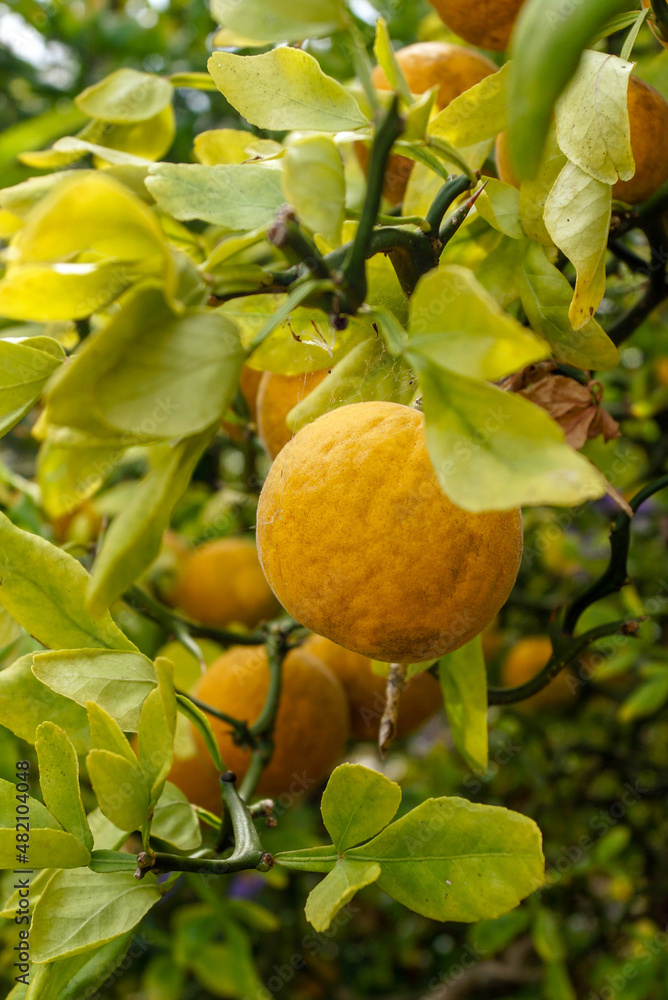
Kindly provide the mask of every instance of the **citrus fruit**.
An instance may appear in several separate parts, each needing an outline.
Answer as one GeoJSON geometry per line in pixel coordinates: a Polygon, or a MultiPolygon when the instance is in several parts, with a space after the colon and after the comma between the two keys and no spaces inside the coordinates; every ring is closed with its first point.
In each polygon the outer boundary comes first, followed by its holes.
{"type": "MultiPolygon", "coordinates": [[[[547,636],[529,636],[518,641],[510,651],[502,666],[502,684],[507,687],[514,687],[529,681],[545,666],[552,652],[552,643],[547,636]]],[[[567,670],[562,670],[547,686],[533,696],[514,705],[519,711],[562,707],[572,702],[574,697],[572,678],[567,670]]]]}
{"type": "MultiPolygon", "coordinates": [[[[379,724],[385,705],[385,694],[386,680],[372,671],[370,658],[346,649],[321,636],[312,635],[304,643],[302,648],[318,657],[339,679],[343,685],[350,705],[351,731],[354,739],[372,741],[377,740],[379,724]]],[[[442,703],[439,683],[428,673],[423,673],[406,682],[401,695],[398,718],[397,737],[405,736],[438,711],[442,703]]]]}
{"type": "Polygon", "coordinates": [[[508,148],[508,140],[507,133],[505,130],[498,135],[495,145],[495,158],[498,176],[501,181],[519,189],[520,182],[514,170],[508,148]]]}
{"type": "Polygon", "coordinates": [[[475,0],[475,4],[467,0],[429,0],[446,26],[456,34],[469,43],[489,50],[504,51],[508,46],[512,29],[524,0],[475,0]]]}
{"type": "Polygon", "coordinates": [[[396,403],[375,401],[350,404],[328,412],[300,430],[274,461],[261,493],[257,514],[258,553],[269,584],[287,611],[306,627],[351,650],[379,660],[410,663],[434,659],[465,644],[492,620],[509,595],[518,571],[522,548],[522,522],[519,510],[470,513],[454,505],[441,490],[427,452],[423,413],[396,403]]]}
{"type": "Polygon", "coordinates": [[[175,586],[170,595],[170,603],[181,608],[187,616],[204,624],[222,627],[231,623],[240,623],[252,629],[261,621],[272,618],[280,611],[280,607],[268,586],[259,563],[256,548],[252,541],[245,538],[231,537],[204,543],[191,552],[183,564],[175,586]]]}
{"type": "Polygon", "coordinates": [[[257,419],[259,436],[269,455],[274,458],[292,437],[292,432],[286,424],[286,417],[293,408],[324,380],[329,371],[325,371],[295,375],[284,375],[267,372],[262,376],[257,397],[257,419]]]}
{"type": "Polygon", "coordinates": [[[613,198],[631,204],[638,204],[648,199],[668,178],[668,104],[658,90],[633,75],[629,77],[628,106],[630,125],[631,146],[636,168],[634,176],[628,181],[617,180],[612,189],[613,198]]]}
{"type": "MultiPolygon", "coordinates": [[[[288,652],[283,662],[282,689],[274,733],[275,748],[268,766],[264,771],[257,789],[259,795],[277,796],[286,793],[299,797],[315,787],[328,775],[343,754],[350,730],[348,703],[341,683],[319,659],[301,648],[296,648],[288,652]]],[[[203,702],[250,724],[256,720],[264,705],[269,683],[269,669],[265,646],[233,647],[216,660],[195,686],[192,694],[203,702]]],[[[226,766],[241,780],[250,762],[250,751],[233,742],[229,724],[208,716],[226,766]]],[[[212,795],[207,807],[219,800],[218,777],[200,734],[193,729],[193,738],[205,767],[210,770],[212,795]]]]}
{"type": "MultiPolygon", "coordinates": [[[[456,97],[498,69],[495,64],[481,54],[453,44],[441,42],[420,42],[404,47],[395,54],[412,94],[421,94],[435,86],[439,87],[436,102],[437,109],[442,110],[456,97]]],[[[389,158],[385,179],[383,193],[393,205],[402,201],[413,164],[412,159],[393,153],[389,158]]],[[[376,65],[372,73],[372,82],[377,89],[385,90],[391,89],[388,79],[381,67],[376,65]]],[[[358,141],[355,145],[356,154],[366,175],[368,169],[369,145],[358,141]]]]}

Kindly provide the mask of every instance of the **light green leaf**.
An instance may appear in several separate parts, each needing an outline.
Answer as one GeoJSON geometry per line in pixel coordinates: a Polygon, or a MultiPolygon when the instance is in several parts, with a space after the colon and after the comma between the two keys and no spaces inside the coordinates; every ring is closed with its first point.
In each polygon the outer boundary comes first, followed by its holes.
{"type": "Polygon", "coordinates": [[[370,842],[347,852],[348,862],[377,863],[381,868],[378,886],[399,902],[432,919],[471,922],[496,916],[512,908],[542,884],[544,869],[540,831],[533,820],[504,808],[474,804],[460,798],[453,797],[427,800],[384,830],[370,842]]]}
{"type": "Polygon", "coordinates": [[[155,803],[160,795],[173,761],[173,746],[176,722],[176,700],[173,682],[173,664],[167,659],[160,657],[154,662],[159,685],[146,697],[141,711],[138,734],[138,756],[140,765],[147,779],[150,790],[151,804],[155,803]]]}
{"type": "Polygon", "coordinates": [[[549,131],[536,175],[533,179],[522,181],[520,188],[520,216],[524,231],[529,238],[547,247],[553,247],[554,243],[545,226],[544,217],[545,202],[567,160],[557,144],[554,123],[549,131]]]}
{"type": "Polygon", "coordinates": [[[32,958],[35,963],[46,963],[54,960],[87,952],[125,934],[134,927],[160,898],[155,877],[149,873],[139,882],[130,874],[102,875],[85,870],[57,873],[46,888],[36,909],[31,931],[32,958]]]}
{"type": "Polygon", "coordinates": [[[275,863],[294,870],[328,873],[333,869],[338,859],[338,853],[332,844],[288,852],[281,852],[275,856],[275,863]]]}
{"type": "Polygon", "coordinates": [[[361,864],[345,859],[340,859],[326,877],[308,894],[305,910],[305,917],[317,932],[323,932],[329,927],[333,918],[353,897],[359,889],[378,880],[381,874],[381,867],[376,863],[361,864]]]}
{"type": "Polygon", "coordinates": [[[544,962],[562,962],[566,956],[566,951],[557,916],[545,907],[538,907],[533,918],[531,936],[534,948],[544,962]]]}
{"type": "MultiPolygon", "coordinates": [[[[62,829],[60,824],[57,820],[41,802],[24,792],[18,793],[16,784],[0,778],[0,829],[15,832],[16,816],[17,794],[28,795],[27,805],[31,826],[41,829],[48,829],[58,831],[62,829]]],[[[14,853],[16,853],[16,838],[14,838],[14,853]]]]}
{"type": "Polygon", "coordinates": [[[420,354],[409,352],[408,356],[419,368],[425,415],[427,443],[434,469],[443,490],[454,503],[469,511],[503,510],[525,505],[575,505],[605,494],[605,482],[596,468],[566,444],[563,431],[544,411],[516,394],[505,392],[483,382],[457,375],[424,360],[420,354]]]}
{"type": "Polygon", "coordinates": [[[391,89],[400,95],[406,105],[410,106],[412,102],[412,96],[403,72],[395,55],[386,21],[382,18],[378,18],[376,22],[376,31],[374,43],[374,54],[379,65],[383,71],[391,89]]]}
{"type": "Polygon", "coordinates": [[[31,916],[38,899],[49,880],[53,875],[53,871],[48,869],[43,869],[37,874],[30,878],[30,897],[19,896],[19,891],[22,887],[13,889],[9,896],[2,905],[0,912],[0,917],[13,920],[15,916],[19,903],[22,898],[28,901],[27,913],[31,916]]]}
{"type": "Polygon", "coordinates": [[[303,50],[289,47],[281,47],[257,56],[239,56],[224,52],[215,52],[208,61],[208,68],[218,88],[237,111],[253,125],[269,130],[306,129],[328,132],[337,132],[366,126],[367,122],[355,100],[339,82],[324,74],[315,58],[303,50]]]}
{"type": "Polygon", "coordinates": [[[127,872],[129,871],[134,872],[137,867],[137,862],[136,855],[121,851],[105,850],[97,850],[92,852],[90,861],[88,866],[91,871],[99,873],[109,873],[122,871],[127,872]]]}
{"type": "Polygon", "coordinates": [[[406,331],[401,322],[391,310],[379,305],[368,309],[365,314],[378,329],[382,337],[387,352],[393,357],[397,357],[401,355],[408,339],[406,331]]]}
{"type": "Polygon", "coordinates": [[[138,769],[137,759],[123,731],[113,717],[93,701],[89,701],[86,706],[89,720],[92,749],[105,750],[125,758],[130,765],[138,769]]]}
{"type": "Polygon", "coordinates": [[[30,744],[34,743],[36,730],[43,721],[51,720],[67,731],[78,753],[85,753],[90,746],[87,716],[83,708],[66,698],[58,694],[36,679],[31,670],[33,654],[28,653],[0,672],[0,724],[30,744]]]}
{"type": "Polygon", "coordinates": [[[135,650],[134,646],[114,624],[108,612],[97,615],[90,614],[84,604],[89,575],[77,560],[44,539],[15,527],[4,514],[0,514],[0,578],[2,582],[2,604],[21,625],[44,645],[53,649],[72,648],[101,648],[135,650]]]}
{"type": "Polygon", "coordinates": [[[635,689],[625,700],[620,707],[618,713],[619,718],[623,723],[628,723],[640,718],[651,716],[660,710],[668,700],[668,669],[662,666],[656,674],[652,675],[635,689]]]}
{"type": "Polygon", "coordinates": [[[409,330],[409,362],[415,352],[452,372],[477,378],[497,379],[550,355],[545,343],[503,311],[467,268],[456,265],[444,265],[421,278],[411,299],[409,330]]]}
{"type": "Polygon", "coordinates": [[[508,236],[502,236],[498,244],[486,254],[480,262],[472,263],[472,270],[477,280],[496,301],[502,309],[509,310],[520,297],[520,289],[522,269],[527,243],[526,239],[514,239],[508,236]]]}
{"type": "Polygon", "coordinates": [[[283,172],[283,191],[287,202],[292,205],[301,224],[316,233],[321,234],[330,244],[339,244],[345,211],[345,182],[342,159],[337,146],[329,136],[311,136],[296,141],[288,147],[285,157],[283,172]]]}
{"type": "Polygon", "coordinates": [[[520,195],[517,189],[495,178],[491,178],[486,181],[485,188],[475,204],[476,212],[494,228],[513,239],[523,240],[525,235],[520,220],[520,195]]]}
{"type": "Polygon", "coordinates": [[[165,78],[127,68],[122,68],[115,71],[97,83],[87,88],[74,100],[81,111],[93,118],[120,123],[143,121],[156,115],[171,103],[173,96],[172,84],[165,78]]]}
{"type": "Polygon", "coordinates": [[[123,512],[116,517],[107,533],[95,563],[88,587],[87,600],[92,610],[100,610],[109,606],[147,569],[159,553],[162,536],[170,521],[173,509],[185,491],[199,458],[211,439],[212,431],[207,431],[200,435],[186,438],[167,450],[149,473],[136,488],[123,512]]]}
{"type": "MultiPolygon", "coordinates": [[[[71,834],[59,829],[44,829],[36,827],[31,820],[30,837],[27,855],[30,868],[35,870],[80,868],[88,864],[90,853],[81,840],[71,834]]],[[[0,829],[0,870],[12,870],[19,866],[15,829],[0,829]]]]}
{"type": "Polygon", "coordinates": [[[122,960],[132,940],[132,933],[128,932],[98,949],[73,957],[32,968],[30,991],[25,1000],[79,1000],[86,996],[94,996],[96,991],[110,978],[114,970],[122,960]]]}
{"type": "Polygon", "coordinates": [[[575,267],[577,274],[575,290],[568,316],[574,329],[578,330],[589,321],[598,307],[605,291],[605,259],[611,215],[611,186],[591,177],[570,161],[561,171],[545,204],[544,222],[549,235],[575,267]]]}
{"type": "Polygon", "coordinates": [[[88,774],[100,808],[104,815],[116,826],[130,830],[141,830],[146,822],[149,809],[149,790],[145,779],[136,761],[132,765],[125,757],[107,750],[94,749],[90,751],[86,759],[88,774]]]}
{"type": "Polygon", "coordinates": [[[163,163],[151,166],[146,182],[147,188],[164,211],[182,221],[198,219],[232,230],[248,230],[269,224],[284,202],[280,170],[254,163],[216,165],[163,163]]]}
{"type": "Polygon", "coordinates": [[[322,414],[336,407],[361,401],[386,400],[408,404],[416,394],[417,384],[414,374],[403,359],[389,356],[381,339],[376,338],[364,341],[356,346],[335,366],[331,374],[290,411],[285,420],[289,428],[296,431],[322,414]]]}
{"type": "Polygon", "coordinates": [[[68,444],[62,446],[59,441],[65,435],[53,429],[46,440],[42,442],[37,460],[37,481],[40,488],[44,512],[53,520],[73,512],[87,499],[96,493],[104,480],[114,468],[124,451],[124,442],[105,443],[85,435],[79,435],[78,440],[74,441],[74,434],[70,434],[68,444]]]}
{"type": "Polygon", "coordinates": [[[487,700],[487,677],[480,635],[457,650],[443,657],[439,662],[439,678],[443,694],[445,707],[455,747],[472,770],[480,775],[486,773],[488,762],[487,700]]]}
{"type": "Polygon", "coordinates": [[[196,813],[181,790],[171,783],[166,781],[161,795],[155,807],[151,828],[151,836],[164,841],[183,851],[191,851],[199,847],[202,840],[199,822],[196,813]]]}
{"type": "Polygon", "coordinates": [[[309,0],[308,4],[295,3],[290,0],[244,0],[243,4],[235,0],[212,0],[211,14],[218,23],[241,37],[254,40],[259,43],[301,40],[326,36],[342,29],[345,25],[343,5],[336,0],[309,0]]]}
{"type": "Polygon", "coordinates": [[[522,269],[521,290],[522,305],[533,329],[547,340],[557,360],[582,369],[609,370],[619,363],[618,350],[595,319],[591,319],[576,332],[571,325],[568,314],[572,291],[571,286],[558,268],[551,263],[542,247],[534,242],[528,242],[522,269]]]}
{"type": "Polygon", "coordinates": [[[583,53],[578,70],[556,104],[556,133],[559,146],[568,159],[592,177],[604,183],[613,184],[619,179],[628,181],[636,171],[631,147],[630,126],[627,101],[629,79],[633,64],[608,53],[589,50],[583,53]]]}
{"type": "Polygon", "coordinates": [[[3,606],[0,605],[0,649],[4,649],[13,643],[22,635],[22,628],[6,610],[3,606]]]}
{"type": "Polygon", "coordinates": [[[116,165],[129,165],[141,167],[148,167],[152,161],[140,156],[110,147],[106,147],[77,137],[73,136],[59,139],[52,148],[57,151],[79,153],[83,156],[89,153],[105,159],[108,163],[116,165]]]}
{"type": "Polygon", "coordinates": [[[35,747],[37,753],[40,785],[45,805],[61,825],[65,831],[76,837],[90,851],[93,846],[93,837],[88,824],[80,793],[78,760],[75,748],[66,732],[52,722],[46,721],[40,725],[36,732],[35,747]]]}
{"type": "Polygon", "coordinates": [[[36,654],[33,660],[33,673],[42,683],[47,685],[53,690],[85,707],[88,701],[95,702],[113,718],[124,732],[137,732],[140,709],[146,697],[156,686],[156,678],[152,663],[148,658],[139,653],[79,649],[36,654]]]}
{"type": "Polygon", "coordinates": [[[39,349],[39,344],[28,341],[18,343],[7,340],[0,340],[0,435],[6,433],[25,416],[37,401],[48,378],[59,367],[64,357],[64,352],[57,342],[53,341],[58,350],[58,355],[39,349]]]}
{"type": "Polygon", "coordinates": [[[220,749],[209,720],[205,713],[184,695],[177,693],[176,698],[177,708],[201,734],[216,769],[221,773],[226,769],[220,753],[220,749]]]}
{"type": "Polygon", "coordinates": [[[350,848],[372,837],[391,822],[399,807],[402,795],[400,786],[383,775],[360,764],[342,764],[333,771],[322,798],[321,809],[324,824],[338,852],[342,853],[350,848]]]}
{"type": "Polygon", "coordinates": [[[94,837],[94,850],[117,850],[125,843],[129,831],[117,827],[109,820],[104,815],[98,807],[88,814],[88,822],[94,837]]]}
{"type": "Polygon", "coordinates": [[[491,74],[456,98],[433,119],[429,126],[429,134],[442,139],[458,147],[466,147],[494,137],[506,127],[508,110],[507,84],[510,71],[510,63],[506,63],[498,72],[491,74]]]}

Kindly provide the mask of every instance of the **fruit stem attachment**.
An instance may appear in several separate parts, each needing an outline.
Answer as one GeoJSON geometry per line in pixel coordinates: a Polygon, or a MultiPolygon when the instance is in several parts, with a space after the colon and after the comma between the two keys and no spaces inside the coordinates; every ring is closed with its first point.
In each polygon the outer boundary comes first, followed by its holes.
{"type": "Polygon", "coordinates": [[[354,313],[365,300],[367,288],[365,262],[380,206],[387,163],[393,144],[403,131],[404,123],[398,111],[398,94],[394,96],[389,108],[378,126],[372,145],[370,157],[367,189],[358,227],[353,241],[344,260],[341,271],[341,284],[345,299],[345,312],[354,313]]]}
{"type": "Polygon", "coordinates": [[[406,679],[407,663],[390,663],[386,687],[386,700],[383,714],[380,721],[378,739],[378,746],[380,755],[384,759],[390,744],[397,732],[397,720],[401,695],[406,679]]]}

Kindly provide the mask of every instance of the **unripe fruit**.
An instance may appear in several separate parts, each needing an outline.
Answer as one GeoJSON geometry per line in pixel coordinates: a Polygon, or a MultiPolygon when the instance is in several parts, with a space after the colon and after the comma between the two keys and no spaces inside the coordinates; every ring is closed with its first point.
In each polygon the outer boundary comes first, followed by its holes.
{"type": "Polygon", "coordinates": [[[329,372],[324,370],[316,372],[289,376],[267,372],[262,376],[257,397],[257,422],[260,439],[272,459],[276,456],[293,435],[286,422],[287,415],[295,406],[320,384],[329,372]]]}
{"type": "Polygon", "coordinates": [[[259,622],[273,618],[280,611],[280,607],[268,586],[259,563],[256,548],[250,539],[231,537],[205,543],[193,551],[185,561],[175,587],[170,596],[170,603],[182,609],[188,617],[205,624],[221,627],[234,623],[240,623],[253,629],[259,622]]]}
{"type": "MultiPolygon", "coordinates": [[[[349,651],[321,636],[312,635],[305,642],[302,648],[318,657],[339,679],[344,687],[350,706],[352,737],[357,740],[375,741],[378,736],[379,723],[385,706],[386,679],[372,672],[370,659],[357,653],[349,651]]],[[[401,694],[398,717],[397,736],[402,737],[411,732],[439,710],[443,702],[439,684],[431,674],[423,673],[407,682],[401,694]]]]}
{"type": "MultiPolygon", "coordinates": [[[[531,636],[519,640],[509,653],[503,664],[502,671],[502,682],[505,687],[514,687],[525,683],[535,676],[547,664],[552,652],[552,643],[547,636],[531,636]]],[[[526,711],[562,707],[572,702],[574,698],[573,678],[567,670],[562,670],[546,687],[528,699],[515,703],[513,707],[520,711],[526,711]]]]}
{"type": "Polygon", "coordinates": [[[469,43],[489,50],[504,51],[508,46],[512,29],[524,0],[477,0],[473,3],[468,0],[429,0],[446,26],[469,43]]]}
{"type": "Polygon", "coordinates": [[[408,406],[378,401],[350,404],[326,413],[302,429],[274,461],[260,497],[257,515],[258,552],[269,583],[286,610],[306,627],[351,650],[379,660],[410,663],[434,659],[465,644],[492,620],[510,593],[518,571],[522,548],[522,522],[519,510],[472,513],[457,507],[443,494],[427,452],[423,414],[408,406]]]}
{"type": "MultiPolygon", "coordinates": [[[[436,99],[436,108],[441,111],[456,97],[498,69],[496,65],[481,54],[453,44],[440,42],[422,42],[404,47],[395,54],[411,93],[421,94],[435,86],[439,87],[436,99]]],[[[397,154],[392,154],[388,161],[383,192],[386,198],[394,205],[402,201],[414,161],[397,154]]],[[[372,75],[372,82],[377,89],[384,90],[391,89],[388,79],[380,66],[375,66],[372,75]]],[[[356,154],[366,174],[368,168],[369,147],[360,142],[355,144],[356,154]]]]}
{"type": "MultiPolygon", "coordinates": [[[[258,795],[278,796],[285,793],[300,797],[315,787],[327,777],[344,752],[350,728],[348,703],[341,683],[319,659],[300,648],[289,651],[283,662],[281,695],[274,733],[275,747],[270,763],[263,773],[257,789],[258,795]]],[[[194,688],[193,695],[205,703],[251,724],[257,719],[265,703],[269,681],[269,669],[265,647],[233,647],[215,661],[194,688]]],[[[226,767],[242,779],[250,762],[250,751],[234,743],[228,724],[209,716],[226,767]]],[[[206,796],[201,793],[201,768],[196,768],[197,792],[205,800],[198,803],[216,812],[220,812],[220,795],[217,775],[200,734],[193,729],[193,737],[202,762],[211,779],[206,796]]]]}

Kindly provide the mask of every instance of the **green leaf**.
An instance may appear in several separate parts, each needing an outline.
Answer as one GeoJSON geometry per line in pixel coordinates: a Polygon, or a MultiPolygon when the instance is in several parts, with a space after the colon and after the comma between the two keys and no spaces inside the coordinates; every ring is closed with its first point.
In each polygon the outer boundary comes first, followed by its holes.
{"type": "Polygon", "coordinates": [[[333,869],[338,859],[338,853],[332,844],[288,852],[283,852],[276,854],[274,859],[276,863],[293,870],[327,873],[333,869]]]}
{"type": "MultiPolygon", "coordinates": [[[[48,869],[44,869],[30,879],[30,897],[19,896],[20,887],[13,890],[3,904],[0,910],[0,917],[7,919],[14,919],[21,898],[27,899],[29,904],[27,911],[31,917],[36,903],[49,880],[53,875],[53,871],[48,869]]],[[[15,794],[15,788],[12,793],[15,794]]]]}
{"type": "Polygon", "coordinates": [[[630,126],[627,102],[629,79],[633,64],[604,52],[584,51],[576,74],[558,101],[556,108],[556,131],[559,147],[569,160],[591,176],[604,183],[613,184],[619,179],[628,181],[636,171],[631,146],[630,126]]]}
{"type": "Polygon", "coordinates": [[[134,927],[160,898],[155,877],[149,873],[139,882],[130,873],[98,874],[85,870],[57,873],[46,888],[36,908],[31,931],[32,960],[39,964],[87,952],[125,934],[134,927]]]}
{"type": "Polygon", "coordinates": [[[374,43],[374,54],[387,79],[390,89],[399,94],[408,107],[413,103],[412,96],[403,72],[395,55],[386,21],[382,18],[378,18],[376,22],[376,31],[374,43]]]}
{"type": "Polygon", "coordinates": [[[28,743],[34,744],[36,730],[41,723],[48,719],[67,731],[78,753],[84,753],[90,748],[90,741],[86,711],[74,702],[58,694],[36,679],[31,670],[33,653],[28,653],[0,672],[0,724],[28,743]]]}
{"type": "Polygon", "coordinates": [[[538,907],[534,915],[532,923],[532,941],[534,948],[540,957],[546,962],[562,962],[566,956],[566,950],[556,915],[545,907],[538,907]]]}
{"type": "Polygon", "coordinates": [[[498,244],[486,254],[480,262],[472,264],[473,273],[480,284],[495,300],[503,310],[509,310],[520,299],[520,287],[522,267],[526,249],[527,239],[514,239],[508,236],[502,236],[498,244]]]}
{"type": "Polygon", "coordinates": [[[149,790],[145,779],[137,763],[133,765],[124,757],[106,750],[95,749],[90,751],[86,759],[88,774],[100,808],[103,813],[114,825],[131,831],[142,829],[146,821],[149,809],[149,790]]]}
{"type": "Polygon", "coordinates": [[[326,132],[337,132],[366,126],[367,122],[355,100],[339,82],[324,74],[315,58],[303,50],[289,47],[281,47],[256,56],[239,56],[224,52],[215,52],[208,61],[208,68],[217,86],[232,106],[253,125],[269,130],[310,129],[326,132]]]}
{"type": "MultiPolygon", "coordinates": [[[[81,840],[71,834],[59,829],[43,829],[33,825],[31,819],[30,838],[27,857],[30,867],[35,870],[48,869],[77,869],[88,864],[90,853],[81,840]]],[[[19,860],[17,854],[16,831],[13,827],[11,830],[0,828],[0,870],[11,870],[17,868],[19,860]]]]}
{"type": "Polygon", "coordinates": [[[322,798],[321,807],[324,824],[338,852],[342,853],[349,848],[369,839],[391,822],[399,807],[402,795],[400,786],[383,775],[360,764],[342,764],[333,771],[322,798]]]}
{"type": "Polygon", "coordinates": [[[52,722],[48,721],[41,724],[36,732],[35,747],[37,753],[40,785],[45,805],[65,830],[82,842],[89,851],[93,848],[93,837],[88,824],[80,793],[78,760],[75,748],[65,731],[52,722]]]}
{"type": "Polygon", "coordinates": [[[509,99],[509,136],[512,154],[518,174],[521,178],[533,176],[537,170],[556,101],[576,71],[582,52],[608,19],[628,7],[628,0],[593,0],[564,7],[563,0],[529,0],[524,5],[514,29],[511,48],[512,60],[508,83],[509,99]]]}
{"type": "Polygon", "coordinates": [[[618,714],[620,720],[626,723],[655,714],[668,702],[668,668],[662,667],[661,671],[637,687],[625,700],[619,709],[618,714]]]}
{"type": "Polygon", "coordinates": [[[511,64],[508,63],[497,72],[489,75],[450,102],[429,124],[429,134],[438,137],[458,147],[466,147],[494,137],[506,127],[508,112],[508,101],[507,90],[511,64]]]}
{"type": "Polygon", "coordinates": [[[124,732],[137,732],[140,710],[146,696],[155,688],[156,678],[152,663],[148,658],[139,653],[79,649],[36,654],[33,660],[33,674],[43,683],[53,690],[85,707],[87,701],[92,701],[111,715],[124,732]]]}
{"type": "Polygon", "coordinates": [[[469,939],[474,950],[486,958],[503,951],[517,936],[525,931],[529,923],[529,914],[526,908],[511,911],[492,920],[482,921],[473,926],[470,930],[469,939]]]}
{"type": "Polygon", "coordinates": [[[165,452],[154,467],[136,488],[124,510],[116,517],[107,533],[95,563],[88,587],[87,599],[92,610],[100,610],[109,606],[148,568],[158,555],[164,530],[168,527],[174,507],[185,491],[201,455],[211,439],[212,431],[184,439],[165,452]]]}
{"type": "Polygon", "coordinates": [[[547,247],[553,247],[554,243],[545,226],[544,217],[545,203],[561,171],[567,162],[557,143],[555,128],[553,124],[547,137],[537,172],[533,179],[522,181],[520,188],[520,217],[524,231],[529,238],[547,247]]]}
{"type": "Polygon", "coordinates": [[[259,43],[290,41],[322,37],[342,29],[345,24],[344,7],[336,0],[310,0],[307,5],[287,0],[247,0],[240,4],[237,0],[212,0],[211,9],[212,17],[221,25],[238,35],[247,39],[254,39],[259,43]]]}
{"type": "MultiPolygon", "coordinates": [[[[15,832],[17,795],[18,794],[16,784],[0,778],[0,828],[15,832]]],[[[31,826],[41,829],[61,830],[61,825],[44,804],[30,795],[27,802],[31,826]]],[[[14,837],[14,854],[16,846],[16,841],[14,837]]]]}
{"type": "Polygon", "coordinates": [[[173,88],[168,79],[128,68],[120,68],[97,83],[87,88],[75,98],[75,102],[81,111],[93,118],[119,123],[143,121],[156,115],[171,103],[173,96],[173,88]]]}
{"type": "Polygon", "coordinates": [[[378,329],[381,334],[387,352],[393,357],[401,356],[408,338],[407,333],[399,319],[388,309],[380,305],[369,309],[365,314],[378,329]]]}
{"type": "Polygon", "coordinates": [[[370,842],[347,852],[347,860],[379,864],[382,870],[377,885],[399,902],[432,919],[471,922],[496,916],[512,908],[542,884],[544,872],[540,830],[531,819],[503,808],[474,804],[460,798],[453,797],[427,800],[384,830],[370,842]]]}
{"type": "Polygon", "coordinates": [[[327,411],[339,406],[362,401],[385,400],[408,404],[416,394],[417,381],[404,360],[388,355],[381,338],[365,340],[356,346],[338,363],[325,381],[321,383],[288,413],[285,423],[295,432],[327,411]]]}
{"type": "Polygon", "coordinates": [[[514,239],[523,240],[525,236],[520,219],[520,195],[517,189],[495,178],[490,178],[486,181],[484,190],[475,203],[476,212],[498,231],[514,239]]]}
{"type": "Polygon", "coordinates": [[[199,822],[196,813],[181,790],[167,780],[155,808],[151,828],[151,835],[172,845],[182,851],[193,851],[201,845],[202,839],[199,822]]]}
{"type": "Polygon", "coordinates": [[[294,209],[301,224],[315,233],[321,234],[330,244],[339,244],[345,211],[345,182],[342,159],[337,146],[329,136],[311,136],[296,141],[289,146],[285,156],[282,180],[285,199],[294,209]]]}
{"type": "Polygon", "coordinates": [[[94,850],[91,855],[91,859],[88,866],[91,871],[99,873],[109,873],[123,871],[129,871],[134,872],[137,867],[137,859],[135,855],[120,851],[106,850],[94,850]]]}
{"type": "Polygon", "coordinates": [[[96,950],[72,957],[32,968],[30,991],[26,1000],[79,1000],[86,996],[94,996],[97,989],[109,980],[114,970],[122,960],[132,940],[132,933],[128,932],[96,950]]]}
{"type": "Polygon", "coordinates": [[[543,248],[534,242],[528,242],[523,263],[521,281],[521,299],[524,310],[533,329],[547,340],[557,360],[578,368],[587,369],[608,370],[619,364],[619,354],[616,347],[595,319],[591,319],[577,331],[572,328],[568,315],[572,292],[570,284],[558,268],[550,262],[543,248]]]}
{"type": "Polygon", "coordinates": [[[138,756],[140,765],[147,779],[150,790],[151,804],[155,803],[160,796],[173,762],[173,746],[176,722],[176,700],[173,682],[173,664],[169,660],[159,657],[154,663],[159,685],[145,698],[141,711],[138,733],[138,756]]]}
{"type": "Polygon", "coordinates": [[[117,827],[106,818],[99,808],[95,808],[88,816],[89,824],[94,837],[94,850],[117,850],[124,844],[127,838],[128,831],[117,827]]]}
{"type": "Polygon", "coordinates": [[[50,519],[55,519],[70,513],[78,508],[83,501],[94,495],[117,463],[124,451],[124,444],[120,442],[105,443],[90,437],[79,435],[75,443],[73,434],[69,434],[70,446],[63,445],[60,441],[64,435],[53,430],[41,446],[37,460],[37,480],[41,493],[43,509],[50,519]]]}
{"type": "MultiPolygon", "coordinates": [[[[52,342],[58,350],[57,355],[38,348],[39,344],[28,340],[20,343],[4,339],[0,341],[0,435],[5,434],[25,416],[39,399],[44,385],[53,372],[59,367],[64,357],[64,352],[56,341],[52,342]]],[[[33,341],[42,340],[33,337],[33,341]]]]}
{"type": "Polygon", "coordinates": [[[146,186],[161,208],[175,218],[184,221],[198,219],[235,231],[244,231],[268,225],[284,202],[280,170],[254,163],[215,165],[162,163],[150,167],[146,186]]]}
{"type": "Polygon", "coordinates": [[[502,310],[467,268],[456,265],[444,265],[421,278],[411,299],[408,351],[409,361],[417,354],[450,371],[478,378],[497,379],[548,356],[549,352],[544,342],[502,310]]]}
{"type": "Polygon", "coordinates": [[[589,321],[598,307],[605,291],[605,260],[611,216],[611,186],[595,179],[570,162],[561,171],[545,203],[544,222],[549,235],[576,268],[577,279],[569,314],[570,323],[577,331],[589,321]]]}
{"type": "Polygon", "coordinates": [[[487,677],[481,639],[480,634],[463,646],[439,660],[439,677],[446,711],[455,747],[466,763],[475,773],[483,774],[487,771],[488,761],[487,697],[487,677]]]}
{"type": "Polygon", "coordinates": [[[9,612],[24,628],[44,645],[54,649],[89,648],[129,649],[134,651],[134,646],[114,624],[108,612],[93,616],[85,607],[85,596],[89,578],[86,571],[77,560],[44,539],[15,527],[4,514],[0,514],[0,572],[2,603],[9,612]]]}
{"type": "Polygon", "coordinates": [[[191,723],[200,733],[205,743],[207,749],[217,770],[221,773],[226,769],[222,759],[218,742],[214,734],[209,720],[205,713],[184,695],[177,693],[176,698],[177,708],[191,723]]]}
{"type": "Polygon", "coordinates": [[[378,880],[381,874],[381,867],[376,863],[361,864],[345,859],[339,859],[335,866],[317,886],[308,895],[305,910],[305,916],[317,932],[323,932],[328,928],[337,912],[350,901],[359,889],[378,880]]]}
{"type": "Polygon", "coordinates": [[[603,495],[606,484],[596,468],[566,444],[563,431],[545,412],[516,394],[505,392],[483,382],[457,375],[424,360],[421,355],[408,353],[419,369],[426,422],[427,444],[434,469],[443,490],[452,502],[469,511],[503,510],[526,505],[575,505],[603,495]]]}
{"type": "Polygon", "coordinates": [[[120,755],[133,767],[138,768],[137,759],[124,733],[118,724],[102,707],[91,701],[86,704],[89,721],[91,738],[91,745],[93,749],[104,750],[120,755]]]}

